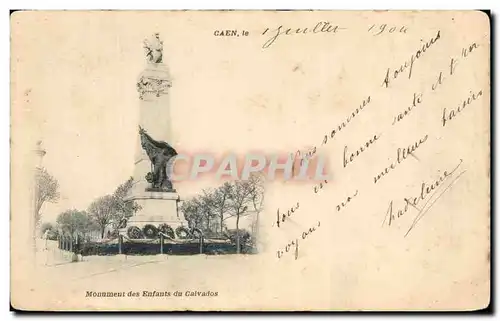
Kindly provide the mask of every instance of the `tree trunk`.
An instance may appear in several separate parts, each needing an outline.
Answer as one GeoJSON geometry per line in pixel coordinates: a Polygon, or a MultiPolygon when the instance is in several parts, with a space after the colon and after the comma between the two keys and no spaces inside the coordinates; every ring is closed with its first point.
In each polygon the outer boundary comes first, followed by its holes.
{"type": "Polygon", "coordinates": [[[223,232],[223,215],[221,212],[220,219],[220,233],[222,236],[223,232]]]}
{"type": "Polygon", "coordinates": [[[101,229],[101,239],[104,239],[105,227],[106,226],[102,226],[101,229]]]}
{"type": "Polygon", "coordinates": [[[237,254],[240,254],[240,242],[239,225],[239,218],[240,218],[239,214],[237,214],[236,225],[236,240],[237,254]]]}
{"type": "MultiPolygon", "coordinates": [[[[257,243],[257,241],[259,237],[259,225],[260,211],[257,211],[256,216],[255,225],[255,229],[253,237],[256,242],[254,243],[257,243]]],[[[256,248],[256,244],[255,245],[256,248]]]]}

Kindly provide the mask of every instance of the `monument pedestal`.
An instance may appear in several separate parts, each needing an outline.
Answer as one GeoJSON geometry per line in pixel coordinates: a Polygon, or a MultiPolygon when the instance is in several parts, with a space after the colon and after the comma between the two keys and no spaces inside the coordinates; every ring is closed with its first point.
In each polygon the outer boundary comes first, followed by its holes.
{"type": "Polygon", "coordinates": [[[183,215],[179,210],[178,205],[180,198],[176,192],[148,191],[144,191],[140,193],[134,193],[128,200],[133,201],[139,206],[139,210],[128,220],[126,226],[120,230],[120,234],[125,235],[130,239],[145,239],[143,238],[155,239],[159,238],[160,232],[170,239],[179,239],[189,234],[189,226],[183,215]]]}
{"type": "Polygon", "coordinates": [[[138,195],[134,195],[133,199],[141,208],[136,214],[129,219],[128,224],[138,226],[142,228],[147,224],[158,226],[162,224],[166,224],[173,228],[174,230],[180,226],[188,228],[188,223],[178,209],[178,203],[180,199],[179,195],[174,192],[161,192],[145,191],[138,195]]]}

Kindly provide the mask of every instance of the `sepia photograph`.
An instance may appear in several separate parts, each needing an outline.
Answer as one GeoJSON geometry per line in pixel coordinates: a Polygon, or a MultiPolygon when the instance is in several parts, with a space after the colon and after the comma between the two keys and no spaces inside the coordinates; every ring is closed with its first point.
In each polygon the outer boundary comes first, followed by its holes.
{"type": "Polygon", "coordinates": [[[10,264],[11,308],[20,311],[478,311],[491,305],[490,202],[491,16],[482,10],[362,11],[306,10],[278,11],[238,10],[223,11],[189,10],[176,11],[22,10],[10,13],[10,264]]]}

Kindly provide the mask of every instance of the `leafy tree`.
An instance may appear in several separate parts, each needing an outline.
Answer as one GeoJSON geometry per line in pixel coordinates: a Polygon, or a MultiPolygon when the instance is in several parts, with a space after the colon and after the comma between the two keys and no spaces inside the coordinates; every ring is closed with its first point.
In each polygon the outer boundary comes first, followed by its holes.
{"type": "Polygon", "coordinates": [[[184,201],[180,207],[180,209],[184,214],[185,218],[189,223],[190,228],[202,228],[203,220],[203,215],[204,211],[202,209],[202,203],[199,195],[190,199],[184,201]]]}
{"type": "Polygon", "coordinates": [[[37,225],[39,225],[41,221],[41,209],[43,205],[47,202],[56,203],[59,199],[60,195],[58,190],[59,186],[58,181],[43,168],[38,168],[35,175],[36,187],[35,194],[36,192],[35,201],[35,220],[37,225]]]}
{"type": "Polygon", "coordinates": [[[62,212],[58,217],[56,221],[59,226],[64,232],[69,234],[73,236],[76,233],[86,234],[91,230],[90,228],[92,225],[89,215],[84,211],[80,211],[73,209],[62,212]]]}
{"type": "Polygon", "coordinates": [[[41,233],[41,234],[45,239],[45,237],[50,240],[57,240],[59,233],[59,232],[55,226],[51,223],[50,222],[46,222],[42,224],[40,229],[41,233]],[[47,232],[47,236],[46,234],[47,232]]]}
{"type": "Polygon", "coordinates": [[[119,214],[116,197],[112,195],[107,195],[99,198],[90,204],[88,211],[92,220],[98,225],[101,234],[101,238],[104,238],[104,233],[107,226],[111,224],[114,220],[118,219],[119,214]]]}
{"type": "Polygon", "coordinates": [[[54,230],[54,228],[53,224],[49,222],[46,222],[41,225],[41,229],[40,230],[42,235],[48,230],[54,230]]]}

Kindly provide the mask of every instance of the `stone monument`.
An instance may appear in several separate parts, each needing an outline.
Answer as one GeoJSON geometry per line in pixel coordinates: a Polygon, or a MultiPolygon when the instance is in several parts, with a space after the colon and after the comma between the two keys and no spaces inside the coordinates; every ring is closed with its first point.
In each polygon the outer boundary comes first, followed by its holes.
{"type": "Polygon", "coordinates": [[[144,48],[146,52],[147,62],[146,67],[140,75],[137,84],[137,90],[139,94],[140,110],[134,173],[134,185],[127,199],[136,202],[140,209],[132,216],[121,230],[130,238],[156,238],[161,231],[173,239],[185,237],[189,232],[187,222],[179,211],[178,206],[180,199],[170,179],[166,168],[168,160],[178,154],[170,144],[172,141],[169,96],[169,89],[172,85],[168,69],[163,63],[163,44],[157,32],[151,39],[144,41],[144,48]]]}

